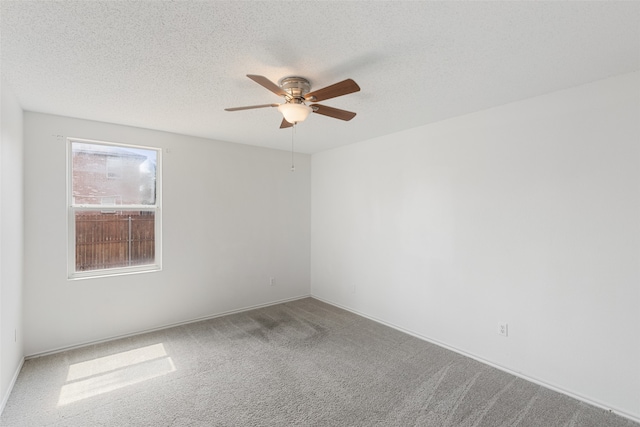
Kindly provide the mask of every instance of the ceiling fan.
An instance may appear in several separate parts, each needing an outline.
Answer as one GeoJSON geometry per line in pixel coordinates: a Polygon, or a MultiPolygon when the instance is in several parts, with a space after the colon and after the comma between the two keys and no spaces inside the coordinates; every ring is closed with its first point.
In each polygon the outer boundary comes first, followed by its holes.
{"type": "Polygon", "coordinates": [[[226,108],[225,111],[235,111],[271,107],[277,107],[284,117],[279,128],[287,128],[305,120],[311,112],[346,121],[351,120],[357,113],[317,104],[306,105],[306,102],[317,102],[360,91],[360,87],[351,78],[312,92],[310,83],[306,78],[292,76],[281,78],[277,85],[264,76],[248,74],[249,78],[277,95],[284,97],[286,103],[280,104],[275,103],[231,108],[226,108]]]}

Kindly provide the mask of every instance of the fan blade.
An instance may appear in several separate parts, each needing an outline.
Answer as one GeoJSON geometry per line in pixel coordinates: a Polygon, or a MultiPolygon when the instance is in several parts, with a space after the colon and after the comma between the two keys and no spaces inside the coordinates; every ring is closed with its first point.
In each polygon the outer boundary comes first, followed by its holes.
{"type": "Polygon", "coordinates": [[[292,127],[293,125],[285,119],[283,119],[281,125],[280,124],[280,129],[292,127]]]}
{"type": "Polygon", "coordinates": [[[281,104],[277,104],[273,103],[275,104],[268,104],[258,105],[239,107],[229,108],[225,108],[225,111],[237,111],[244,110],[261,108],[272,107],[277,107],[281,104]]]}
{"type": "Polygon", "coordinates": [[[351,119],[356,116],[356,113],[331,107],[316,104],[311,105],[313,112],[330,117],[346,121],[352,120],[351,119]]]}
{"type": "Polygon", "coordinates": [[[258,75],[251,75],[249,74],[246,76],[267,89],[280,96],[285,96],[289,94],[277,85],[265,77],[258,75]]]}
{"type": "Polygon", "coordinates": [[[321,101],[352,93],[355,92],[360,91],[360,87],[358,86],[356,82],[351,79],[348,79],[332,85],[309,93],[305,95],[305,100],[313,102],[321,101]]]}

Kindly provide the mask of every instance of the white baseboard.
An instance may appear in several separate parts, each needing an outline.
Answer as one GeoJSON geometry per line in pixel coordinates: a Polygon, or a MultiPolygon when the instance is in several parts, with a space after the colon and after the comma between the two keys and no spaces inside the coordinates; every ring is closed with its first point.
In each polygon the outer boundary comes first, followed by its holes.
{"type": "Polygon", "coordinates": [[[415,337],[447,349],[485,364],[515,376],[573,398],[588,404],[605,410],[611,412],[640,424],[640,416],[635,415],[609,405],[568,390],[558,386],[510,369],[449,345],[440,341],[433,339],[383,320],[351,308],[317,296],[312,294],[311,297],[318,300],[345,310],[400,331],[415,337]]]}
{"type": "Polygon", "coordinates": [[[32,354],[25,356],[26,360],[50,355],[87,346],[92,345],[99,344],[124,338],[140,335],[147,333],[153,332],[202,321],[237,313],[243,312],[275,305],[310,297],[311,295],[308,294],[280,300],[245,307],[200,317],[188,320],[164,325],[157,327],[120,335],[112,336],[103,339],[79,343],[32,354]]]}
{"type": "Polygon", "coordinates": [[[22,368],[25,360],[24,356],[20,362],[4,395],[0,404],[0,415],[2,414],[10,396],[17,379],[22,368]]]}

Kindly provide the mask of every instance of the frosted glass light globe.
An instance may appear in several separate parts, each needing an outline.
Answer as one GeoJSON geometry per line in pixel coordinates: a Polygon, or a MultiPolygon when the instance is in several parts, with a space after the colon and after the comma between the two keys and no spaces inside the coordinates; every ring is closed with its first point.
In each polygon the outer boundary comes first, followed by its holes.
{"type": "Polygon", "coordinates": [[[279,106],[278,109],[283,115],[285,120],[290,123],[293,124],[304,121],[312,111],[312,108],[302,103],[298,104],[294,103],[286,103],[279,106]]]}

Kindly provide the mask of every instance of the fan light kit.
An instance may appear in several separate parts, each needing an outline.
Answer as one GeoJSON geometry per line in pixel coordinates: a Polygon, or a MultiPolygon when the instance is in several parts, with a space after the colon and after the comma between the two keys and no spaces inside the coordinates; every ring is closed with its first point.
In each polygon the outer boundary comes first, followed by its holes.
{"type": "Polygon", "coordinates": [[[292,76],[281,78],[277,85],[264,76],[248,74],[247,77],[279,96],[285,97],[285,104],[268,104],[229,108],[224,111],[235,111],[271,107],[277,107],[283,118],[280,128],[287,128],[305,120],[312,112],[333,118],[348,121],[355,117],[356,113],[318,104],[307,105],[306,102],[317,102],[360,91],[360,87],[351,78],[316,91],[311,92],[310,82],[306,78],[292,76]]]}
{"type": "Polygon", "coordinates": [[[312,108],[302,103],[298,104],[292,103],[285,103],[278,106],[278,111],[283,114],[284,118],[287,122],[295,124],[304,121],[309,115],[312,111],[312,108]]]}

